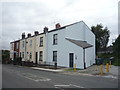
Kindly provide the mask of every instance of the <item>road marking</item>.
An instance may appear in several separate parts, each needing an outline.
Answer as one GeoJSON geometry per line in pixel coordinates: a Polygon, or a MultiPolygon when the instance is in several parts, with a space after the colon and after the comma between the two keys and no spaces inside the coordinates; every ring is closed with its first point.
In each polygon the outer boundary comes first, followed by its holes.
{"type": "Polygon", "coordinates": [[[84,88],[84,87],[72,84],[68,84],[70,85],[54,85],[55,88],[84,88]]]}
{"type": "Polygon", "coordinates": [[[27,73],[22,73],[17,75],[20,75],[18,76],[24,77],[28,79],[32,80],[36,82],[43,81],[50,81],[51,79],[45,77],[41,77],[33,74],[27,73]]]}
{"type": "Polygon", "coordinates": [[[76,85],[70,84],[72,86],[79,88],[84,88],[84,87],[76,85]]]}

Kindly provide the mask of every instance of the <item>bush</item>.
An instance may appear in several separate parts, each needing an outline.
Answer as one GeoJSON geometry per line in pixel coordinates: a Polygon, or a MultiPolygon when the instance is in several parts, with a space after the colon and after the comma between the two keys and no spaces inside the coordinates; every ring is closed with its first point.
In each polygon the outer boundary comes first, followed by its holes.
{"type": "Polygon", "coordinates": [[[115,62],[114,60],[113,65],[118,66],[120,66],[120,59],[115,59],[115,62]]]}

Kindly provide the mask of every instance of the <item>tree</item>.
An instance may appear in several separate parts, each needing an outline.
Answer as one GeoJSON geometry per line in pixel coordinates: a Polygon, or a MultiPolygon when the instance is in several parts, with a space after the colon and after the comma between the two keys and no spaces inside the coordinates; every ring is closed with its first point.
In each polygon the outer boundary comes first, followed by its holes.
{"type": "Polygon", "coordinates": [[[101,49],[106,49],[109,39],[110,36],[109,31],[107,27],[103,28],[102,24],[97,24],[97,26],[92,26],[91,29],[94,34],[95,34],[96,40],[95,39],[96,43],[96,52],[97,52],[101,49]]]}
{"type": "Polygon", "coordinates": [[[119,35],[113,44],[113,50],[114,56],[116,59],[120,59],[120,35],[119,35]]]}
{"type": "Polygon", "coordinates": [[[10,51],[8,50],[2,50],[2,62],[4,63],[8,61],[9,61],[10,57],[10,51]]]}

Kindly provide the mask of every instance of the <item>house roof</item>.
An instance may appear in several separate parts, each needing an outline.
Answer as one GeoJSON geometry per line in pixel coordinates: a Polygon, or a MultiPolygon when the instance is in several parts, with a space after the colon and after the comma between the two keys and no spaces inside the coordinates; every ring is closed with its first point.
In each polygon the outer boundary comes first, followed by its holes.
{"type": "MultiPolygon", "coordinates": [[[[61,27],[57,29],[55,29],[48,31],[48,33],[56,31],[61,30],[69,26],[71,26],[78,23],[83,22],[84,21],[80,21],[78,22],[77,22],[67,25],[61,27]]],[[[39,33],[38,35],[34,35],[29,37],[23,38],[25,39],[29,38],[40,35],[44,34],[46,33],[39,33]]],[[[9,43],[13,43],[17,41],[23,40],[24,39],[19,39],[21,40],[17,40],[9,43]]],[[[89,28],[89,27],[88,26],[88,28],[89,28]]]]}
{"type": "Polygon", "coordinates": [[[94,46],[90,44],[85,41],[77,40],[70,39],[66,38],[66,40],[67,40],[83,48],[83,49],[92,47],[94,46]]]}
{"type": "Polygon", "coordinates": [[[57,29],[55,29],[48,31],[48,33],[59,30],[63,29],[67,27],[78,23],[82,22],[84,21],[81,21],[77,22],[67,25],[61,27],[57,29]]]}
{"type": "Polygon", "coordinates": [[[12,43],[19,42],[21,40],[18,40],[10,42],[10,45],[12,43]]]}

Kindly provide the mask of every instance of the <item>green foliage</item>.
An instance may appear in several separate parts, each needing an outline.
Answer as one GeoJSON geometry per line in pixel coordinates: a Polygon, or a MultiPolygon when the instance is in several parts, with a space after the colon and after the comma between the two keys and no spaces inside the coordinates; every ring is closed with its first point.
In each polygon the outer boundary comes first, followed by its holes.
{"type": "Polygon", "coordinates": [[[116,59],[113,63],[113,65],[118,66],[120,66],[120,59],[116,59]]]}
{"type": "Polygon", "coordinates": [[[120,34],[117,39],[116,39],[114,44],[113,42],[113,53],[115,58],[114,65],[116,65],[120,66],[120,34]]]}
{"type": "Polygon", "coordinates": [[[113,57],[113,53],[102,53],[97,55],[99,56],[97,57],[104,58],[108,58],[113,57]]]}
{"type": "Polygon", "coordinates": [[[113,42],[113,50],[115,58],[116,58],[120,59],[120,34],[117,39],[116,39],[114,44],[113,42]]]}
{"type": "Polygon", "coordinates": [[[3,63],[7,61],[9,61],[10,57],[10,51],[8,50],[2,50],[2,61],[3,63]]]}
{"type": "Polygon", "coordinates": [[[100,24],[97,24],[97,26],[92,26],[91,29],[94,34],[95,34],[96,40],[96,52],[101,48],[106,48],[107,45],[109,40],[110,35],[109,31],[107,27],[103,28],[104,27],[100,24]]]}

